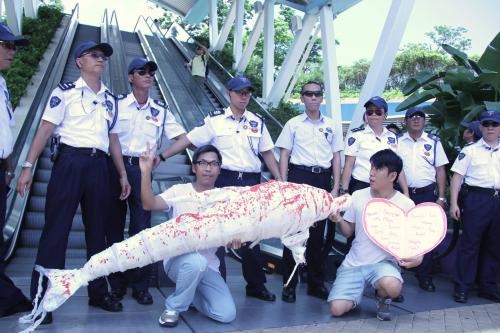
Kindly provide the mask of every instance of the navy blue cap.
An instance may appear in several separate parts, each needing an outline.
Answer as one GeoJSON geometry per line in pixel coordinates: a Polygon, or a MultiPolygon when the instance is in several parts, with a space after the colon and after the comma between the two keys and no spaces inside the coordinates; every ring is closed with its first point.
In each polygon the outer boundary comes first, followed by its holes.
{"type": "Polygon", "coordinates": [[[410,108],[406,111],[405,118],[409,118],[415,114],[418,113],[422,114],[424,117],[424,119],[426,115],[422,107],[418,106],[415,106],[410,108]]]}
{"type": "Polygon", "coordinates": [[[383,108],[386,113],[388,111],[388,107],[387,103],[383,98],[378,96],[375,96],[371,98],[364,104],[365,109],[369,104],[372,104],[376,106],[378,108],[383,108]]]}
{"type": "Polygon", "coordinates": [[[242,75],[238,75],[229,80],[226,85],[226,88],[231,91],[237,91],[241,90],[245,88],[250,88],[253,92],[255,89],[253,86],[251,81],[247,77],[242,75]]]}
{"type": "Polygon", "coordinates": [[[11,30],[7,25],[3,24],[0,23],[0,41],[12,41],[17,46],[26,46],[30,44],[31,42],[27,39],[22,36],[17,36],[13,34],[11,30]]]}
{"type": "Polygon", "coordinates": [[[129,63],[128,68],[128,73],[131,74],[135,70],[148,68],[152,71],[156,71],[158,67],[156,63],[152,61],[148,61],[147,59],[143,58],[135,58],[129,63]]]}
{"type": "Polygon", "coordinates": [[[460,124],[460,125],[473,132],[474,134],[475,135],[480,138],[482,137],[482,133],[480,129],[480,123],[477,119],[476,121],[467,122],[463,121],[460,124]]]}
{"type": "Polygon", "coordinates": [[[480,119],[479,121],[482,123],[485,121],[492,121],[498,123],[500,123],[500,112],[498,112],[494,110],[486,110],[481,114],[480,119]]]}
{"type": "Polygon", "coordinates": [[[99,44],[93,41],[84,41],[79,44],[76,48],[74,52],[74,55],[75,59],[78,58],[86,51],[93,49],[101,50],[107,58],[113,54],[113,50],[111,46],[109,44],[105,43],[99,43],[99,44]]]}

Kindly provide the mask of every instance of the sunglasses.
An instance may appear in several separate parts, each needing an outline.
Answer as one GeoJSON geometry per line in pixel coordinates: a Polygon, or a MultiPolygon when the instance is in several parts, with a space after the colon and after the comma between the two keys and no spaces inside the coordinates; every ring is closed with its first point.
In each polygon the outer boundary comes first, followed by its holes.
{"type": "Polygon", "coordinates": [[[250,96],[252,95],[252,91],[246,90],[238,90],[240,91],[234,90],[235,93],[240,96],[245,97],[250,96]]]}
{"type": "Polygon", "coordinates": [[[365,112],[367,116],[371,116],[374,115],[379,116],[383,116],[385,112],[382,110],[380,110],[376,109],[378,110],[366,110],[366,112],[365,112]]]}
{"type": "Polygon", "coordinates": [[[5,41],[0,41],[0,45],[6,49],[11,50],[15,50],[13,51],[17,50],[17,48],[15,44],[16,43],[5,41]]]}
{"type": "Polygon", "coordinates": [[[496,122],[489,121],[486,121],[481,123],[481,125],[484,127],[496,127],[500,126],[500,124],[496,122]]]}
{"type": "Polygon", "coordinates": [[[103,61],[108,61],[109,57],[108,57],[101,53],[95,52],[88,52],[86,53],[82,53],[80,57],[82,57],[86,55],[88,55],[94,59],[96,60],[101,59],[103,61]]]}
{"type": "Polygon", "coordinates": [[[420,114],[415,114],[407,118],[413,120],[418,120],[423,119],[426,117],[420,114]]]}
{"type": "Polygon", "coordinates": [[[302,91],[302,96],[311,97],[315,96],[316,97],[323,97],[323,92],[321,91],[304,91],[303,93],[302,91]]]}
{"type": "Polygon", "coordinates": [[[148,71],[144,69],[139,69],[141,70],[135,70],[134,73],[136,73],[141,76],[145,76],[147,74],[152,77],[154,77],[156,73],[155,71],[148,71]]]}
{"type": "Polygon", "coordinates": [[[221,163],[218,161],[209,161],[211,162],[204,160],[200,160],[193,163],[197,164],[197,165],[205,168],[209,166],[212,167],[216,168],[220,167],[221,163]]]}

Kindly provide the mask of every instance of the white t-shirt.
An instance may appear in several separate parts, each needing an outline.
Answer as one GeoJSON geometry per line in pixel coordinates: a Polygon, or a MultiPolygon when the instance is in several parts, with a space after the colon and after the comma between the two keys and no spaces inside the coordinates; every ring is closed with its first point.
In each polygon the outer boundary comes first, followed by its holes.
{"type": "MultiPolygon", "coordinates": [[[[176,217],[184,213],[191,213],[196,214],[201,213],[199,205],[193,205],[191,202],[187,201],[178,202],[174,200],[175,198],[188,195],[189,194],[196,191],[191,183],[185,184],[178,184],[171,187],[164,192],[159,195],[165,202],[172,211],[172,216],[176,217]]],[[[219,272],[219,267],[220,263],[218,258],[215,253],[218,248],[207,249],[198,251],[198,253],[202,255],[206,258],[208,263],[208,267],[214,271],[219,272]]],[[[165,257],[164,264],[170,259],[165,257]]]]}
{"type": "MultiPolygon", "coordinates": [[[[351,248],[343,262],[342,265],[346,267],[354,267],[373,264],[386,260],[395,260],[393,256],[379,247],[368,238],[363,227],[363,212],[366,204],[372,197],[370,188],[366,188],[361,190],[355,191],[352,195],[352,205],[345,213],[343,217],[346,222],[355,223],[355,237],[351,248]]],[[[415,206],[412,200],[409,199],[398,191],[393,191],[396,193],[389,200],[397,205],[406,211],[415,206]]]]}

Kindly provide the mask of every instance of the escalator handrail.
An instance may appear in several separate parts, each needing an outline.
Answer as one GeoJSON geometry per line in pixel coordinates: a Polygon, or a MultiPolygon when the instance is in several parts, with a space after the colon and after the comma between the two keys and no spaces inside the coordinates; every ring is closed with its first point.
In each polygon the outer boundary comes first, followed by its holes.
{"type": "MultiPolygon", "coordinates": [[[[54,53],[48,65],[45,73],[34,97],[21,131],[16,139],[12,156],[12,164],[16,166],[16,174],[20,174],[22,168],[20,162],[26,160],[31,143],[40,123],[47,101],[54,88],[61,79],[64,67],[60,64],[66,64],[78,23],[79,13],[79,5],[76,3],[68,22],[55,49],[54,53]]],[[[13,254],[19,234],[22,221],[29,196],[29,190],[27,190],[23,198],[16,192],[14,192],[7,203],[7,213],[6,217],[7,225],[4,231],[7,231],[7,241],[8,247],[3,260],[8,260],[13,254]]],[[[34,164],[32,171],[35,172],[38,160],[34,164]]]]}

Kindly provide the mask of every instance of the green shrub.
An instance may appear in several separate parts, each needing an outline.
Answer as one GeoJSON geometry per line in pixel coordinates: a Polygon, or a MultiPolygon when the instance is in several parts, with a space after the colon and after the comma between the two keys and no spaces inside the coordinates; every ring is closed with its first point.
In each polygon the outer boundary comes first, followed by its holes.
{"type": "Polygon", "coordinates": [[[20,99],[24,94],[31,78],[37,69],[40,61],[64,15],[59,7],[52,5],[41,5],[38,10],[38,18],[23,17],[23,36],[31,41],[30,45],[19,50],[16,54],[10,67],[3,74],[10,92],[11,101],[14,108],[18,105],[20,99]]]}

